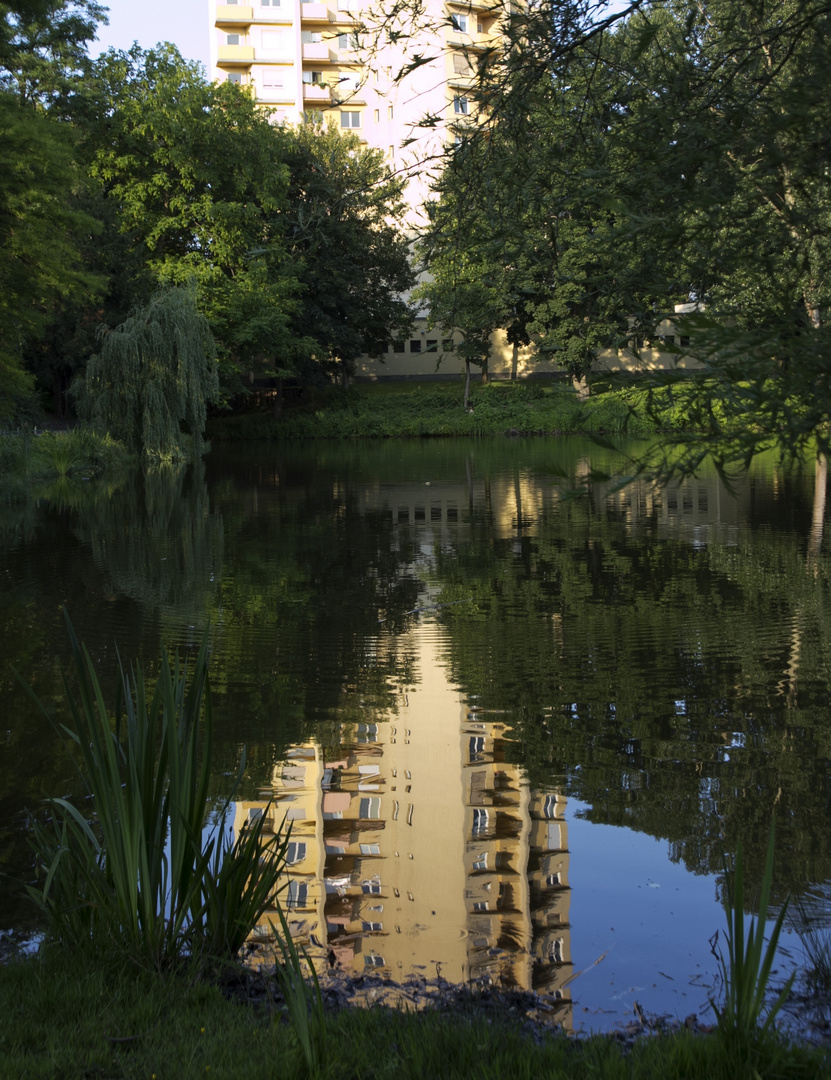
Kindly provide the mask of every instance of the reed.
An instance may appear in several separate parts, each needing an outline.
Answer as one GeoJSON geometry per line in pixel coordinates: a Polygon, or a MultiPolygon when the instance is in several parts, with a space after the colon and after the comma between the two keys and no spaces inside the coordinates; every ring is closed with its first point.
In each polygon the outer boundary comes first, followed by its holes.
{"type": "Polygon", "coordinates": [[[773,924],[767,943],[765,937],[774,862],[774,823],[772,823],[759,901],[758,916],[750,919],[746,930],[743,856],[741,842],[737,847],[734,872],[726,874],[727,879],[724,906],[728,924],[726,934],[727,956],[717,946],[713,949],[719,961],[725,990],[725,999],[721,1008],[711,1001],[717,1016],[719,1032],[728,1036],[737,1036],[743,1040],[751,1040],[760,1033],[767,1033],[789,994],[795,977],[793,973],[773,1002],[768,1006],[771,973],[778,943],[788,906],[786,900],[773,924]]]}
{"type": "Polygon", "coordinates": [[[232,844],[225,827],[233,791],[219,813],[219,825],[205,841],[202,830],[208,814],[213,725],[209,687],[207,637],[202,644],[191,674],[186,663],[162,655],[161,670],[152,693],[136,665],[127,671],[119,659],[119,684],[113,714],[108,710],[93,662],[66,618],[78,685],[74,692],[64,676],[64,686],[73,724],[62,728],[78,755],[91,813],[84,813],[66,798],[49,799],[50,818],[33,822],[31,840],[39,870],[38,882],[28,892],[45,914],[51,936],[70,945],[94,944],[98,948],[115,948],[140,963],[161,969],[187,956],[201,960],[234,956],[275,894],[288,843],[279,830],[270,840],[263,835],[263,821],[243,829],[232,844]]]}
{"type": "Polygon", "coordinates": [[[280,924],[279,929],[273,927],[283,963],[278,962],[275,968],[291,1026],[292,1036],[301,1053],[308,1076],[315,1078],[321,1075],[327,1056],[326,1038],[327,1028],[321,989],[314,965],[306,950],[302,948],[302,958],[310,969],[311,981],[306,978],[300,952],[294,942],[286,919],[281,907],[277,904],[277,913],[280,924]]]}

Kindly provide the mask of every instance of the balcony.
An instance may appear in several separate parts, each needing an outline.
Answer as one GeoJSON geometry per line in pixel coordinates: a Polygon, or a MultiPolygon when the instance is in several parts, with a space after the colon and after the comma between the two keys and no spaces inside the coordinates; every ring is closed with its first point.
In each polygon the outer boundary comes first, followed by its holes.
{"type": "Polygon", "coordinates": [[[451,0],[452,10],[464,13],[469,12],[498,15],[503,10],[499,5],[495,5],[491,0],[462,0],[458,2],[451,0]]]}
{"type": "Polygon", "coordinates": [[[217,5],[215,21],[216,26],[248,24],[252,22],[254,17],[252,6],[225,4],[217,5]]]}
{"type": "Polygon", "coordinates": [[[330,105],[330,91],[328,86],[320,84],[313,84],[303,83],[303,99],[304,103],[313,103],[330,105]]]}
{"type": "Polygon", "coordinates": [[[232,64],[249,63],[254,60],[254,48],[251,46],[239,45],[220,45],[218,49],[218,64],[232,64]]]}
{"type": "Polygon", "coordinates": [[[300,9],[300,14],[302,23],[315,22],[321,22],[328,23],[331,21],[328,9],[325,4],[309,2],[301,2],[300,9]]]}
{"type": "Polygon", "coordinates": [[[324,42],[302,43],[302,59],[305,61],[313,61],[329,63],[334,62],[328,44],[324,42]]]}

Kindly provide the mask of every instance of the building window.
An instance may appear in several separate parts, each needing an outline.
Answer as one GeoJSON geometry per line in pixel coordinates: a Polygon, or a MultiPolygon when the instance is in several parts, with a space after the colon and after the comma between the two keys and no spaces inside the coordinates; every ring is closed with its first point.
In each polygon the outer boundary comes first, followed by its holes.
{"type": "Polygon", "coordinates": [[[363,819],[380,819],[381,801],[380,797],[365,797],[360,799],[359,810],[359,817],[363,819]]]}
{"type": "Polygon", "coordinates": [[[547,795],[545,801],[543,809],[543,814],[545,818],[550,820],[556,818],[557,814],[557,795],[547,795]]]}
{"type": "Polygon", "coordinates": [[[469,761],[471,763],[483,760],[483,755],[485,747],[485,736],[471,736],[469,740],[469,761]]]}
{"type": "Polygon", "coordinates": [[[394,114],[394,109],[392,105],[388,105],[388,119],[392,121],[394,114]]]}
{"type": "Polygon", "coordinates": [[[489,820],[488,810],[484,808],[474,808],[473,813],[472,836],[475,837],[482,835],[487,831],[489,820]]]}
{"type": "Polygon", "coordinates": [[[338,51],[345,52],[357,51],[360,47],[358,35],[354,33],[342,33],[338,35],[338,51]]]}
{"type": "Polygon", "coordinates": [[[454,53],[453,60],[454,71],[456,74],[469,75],[472,73],[472,65],[467,57],[460,53],[454,53]]]}
{"type": "Polygon", "coordinates": [[[467,33],[467,16],[465,15],[453,13],[451,17],[452,26],[455,31],[463,33],[467,33]]]}
{"type": "Polygon", "coordinates": [[[317,31],[301,30],[301,44],[305,44],[320,43],[322,40],[322,33],[317,31]]]}
{"type": "Polygon", "coordinates": [[[383,967],[385,963],[383,957],[375,954],[371,954],[364,957],[364,962],[366,967],[383,967]]]}
{"type": "Polygon", "coordinates": [[[340,125],[342,129],[359,129],[361,126],[361,112],[352,110],[340,110],[340,125]]]}
{"type": "Polygon", "coordinates": [[[421,352],[421,347],[422,343],[420,339],[410,339],[410,353],[417,354],[421,352]]]}
{"type": "Polygon", "coordinates": [[[260,0],[260,6],[267,7],[279,7],[281,3],[281,0],[260,0]]]}
{"type": "Polygon", "coordinates": [[[473,865],[473,869],[479,871],[487,870],[488,857],[488,853],[484,851],[474,858],[473,865]]]}
{"type": "Polygon", "coordinates": [[[427,339],[425,343],[425,352],[438,352],[438,343],[437,339],[427,339]]]}
{"type": "Polygon", "coordinates": [[[230,33],[226,35],[226,45],[240,45],[240,35],[237,33],[230,33]]]}
{"type": "Polygon", "coordinates": [[[405,341],[400,339],[394,341],[391,348],[394,353],[405,353],[406,349],[405,341]]]}
{"type": "Polygon", "coordinates": [[[291,865],[301,862],[306,858],[307,850],[307,846],[305,842],[289,842],[286,853],[286,864],[291,865]]]}
{"type": "Polygon", "coordinates": [[[465,115],[468,114],[468,101],[466,97],[456,95],[453,100],[454,110],[455,114],[461,114],[465,115]]]}
{"type": "Polygon", "coordinates": [[[380,855],[380,845],[377,843],[360,843],[360,850],[362,855],[380,855]]]}
{"type": "Polygon", "coordinates": [[[289,882],[287,893],[287,908],[292,909],[305,906],[307,901],[308,884],[294,880],[289,882]]]}
{"type": "Polygon", "coordinates": [[[286,32],[278,30],[270,31],[263,30],[262,35],[262,46],[263,50],[269,53],[279,55],[287,55],[288,51],[288,38],[286,32]]]}
{"type": "Polygon", "coordinates": [[[242,77],[241,73],[237,72],[232,72],[227,75],[226,81],[237,84],[242,84],[242,77]]]}
{"type": "MultiPolygon", "coordinates": [[[[377,743],[378,725],[373,723],[372,724],[360,723],[357,728],[357,743],[377,743]]],[[[379,771],[377,768],[375,772],[379,771]]]]}
{"type": "Polygon", "coordinates": [[[442,339],[442,352],[453,352],[453,343],[452,339],[442,339]]]}
{"type": "Polygon", "coordinates": [[[382,888],[380,880],[367,880],[362,883],[362,893],[368,895],[381,895],[382,888]]]}
{"type": "Polygon", "coordinates": [[[362,929],[364,933],[377,932],[383,932],[383,923],[376,921],[362,921],[362,929]]]}
{"type": "Polygon", "coordinates": [[[374,113],[374,122],[378,124],[380,117],[379,110],[375,108],[374,113]]]}
{"type": "Polygon", "coordinates": [[[478,902],[474,902],[473,907],[474,912],[484,912],[489,910],[489,901],[480,901],[478,902]]]}
{"type": "Polygon", "coordinates": [[[280,71],[270,71],[268,70],[263,72],[263,86],[265,91],[282,89],[284,86],[284,74],[280,71]]]}

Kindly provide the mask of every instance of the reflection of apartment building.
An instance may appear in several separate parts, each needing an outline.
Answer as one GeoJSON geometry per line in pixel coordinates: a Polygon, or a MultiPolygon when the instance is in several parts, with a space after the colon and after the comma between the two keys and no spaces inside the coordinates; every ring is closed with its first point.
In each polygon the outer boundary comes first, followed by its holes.
{"type": "MultiPolygon", "coordinates": [[[[319,967],[337,963],[353,974],[374,971],[398,979],[439,974],[453,982],[489,977],[506,985],[537,990],[569,1002],[566,984],[571,973],[568,924],[567,837],[561,796],[530,792],[515,766],[505,761],[504,725],[465,709],[433,652],[433,641],[420,639],[421,681],[386,722],[344,726],[342,745],[333,760],[323,760],[318,746],[297,747],[275,770],[271,815],[276,823],[285,815],[293,827],[282,899],[293,934],[310,947],[319,967]]],[[[262,813],[265,803],[239,805],[238,819],[262,813]]],[[[264,918],[259,937],[268,936],[270,919],[264,918]]]]}

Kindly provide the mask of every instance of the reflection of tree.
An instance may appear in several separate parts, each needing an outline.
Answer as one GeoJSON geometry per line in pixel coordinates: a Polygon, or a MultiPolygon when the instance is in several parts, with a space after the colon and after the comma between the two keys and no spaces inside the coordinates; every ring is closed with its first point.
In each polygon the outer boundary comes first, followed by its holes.
{"type": "Polygon", "coordinates": [[[221,516],[211,512],[202,464],[198,462],[191,470],[170,468],[134,473],[126,486],[90,515],[80,514],[75,533],[90,545],[96,563],[106,572],[114,595],[126,596],[175,625],[204,625],[210,599],[215,594],[222,571],[223,551],[223,528],[221,516]]]}
{"type": "Polygon", "coordinates": [[[369,712],[394,710],[397,690],[411,678],[412,660],[401,647],[395,632],[406,623],[403,613],[415,607],[421,584],[405,570],[415,556],[415,540],[378,506],[361,503],[367,482],[358,463],[327,449],[280,451],[270,456],[267,468],[257,457],[239,458],[235,467],[225,462],[212,494],[225,525],[227,570],[212,604],[212,621],[216,628],[213,680],[221,737],[249,741],[249,758],[258,762],[250,771],[252,780],[269,778],[274,755],[265,750],[259,762],[257,743],[267,747],[301,741],[314,733],[326,741],[326,724],[365,721],[369,712]]]}
{"type": "MultiPolygon", "coordinates": [[[[831,877],[831,838],[816,823],[824,820],[831,791],[827,765],[831,755],[831,727],[827,707],[831,621],[826,598],[831,581],[829,560],[817,550],[806,573],[805,538],[811,518],[807,481],[757,473],[736,486],[739,501],[759,504],[761,526],[779,514],[800,523],[800,530],[757,528],[751,504],[750,523],[730,531],[701,524],[697,500],[677,497],[679,509],[675,525],[661,511],[670,496],[653,488],[630,488],[627,506],[597,497],[539,509],[532,536],[521,524],[514,480],[515,538],[496,539],[486,514],[474,519],[470,543],[437,553],[437,572],[444,585],[442,601],[468,595],[473,602],[444,609],[451,676],[485,708],[506,709],[515,718],[515,753],[540,787],[562,775],[568,791],[590,804],[593,819],[640,829],[670,839],[672,854],[697,871],[721,871],[723,854],[741,837],[762,863],[773,806],[781,819],[779,881],[784,888],[831,877]],[[697,529],[684,526],[684,501],[697,529]]],[[[713,507],[731,498],[713,479],[696,490],[713,507]]]]}

